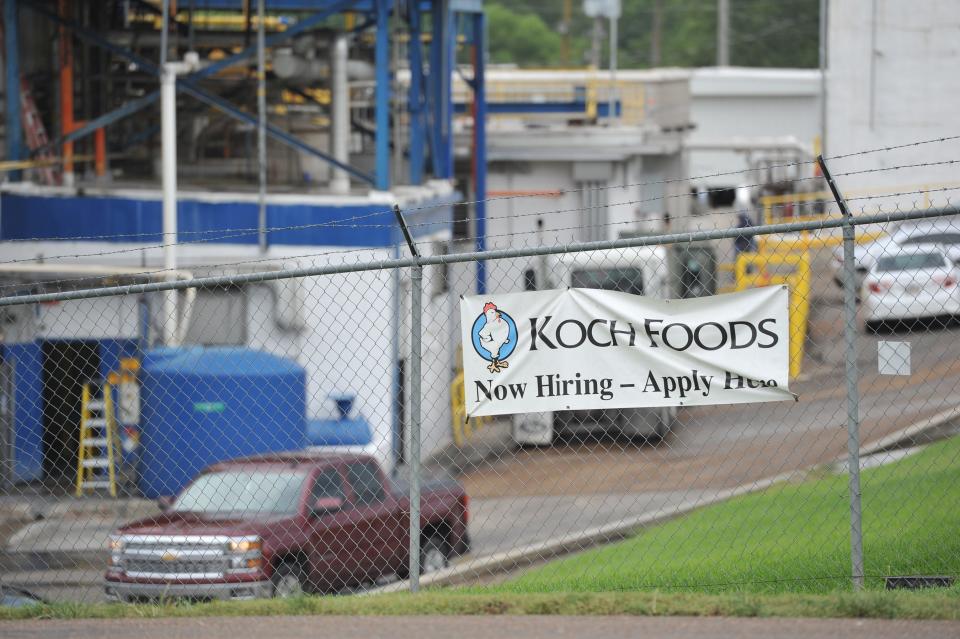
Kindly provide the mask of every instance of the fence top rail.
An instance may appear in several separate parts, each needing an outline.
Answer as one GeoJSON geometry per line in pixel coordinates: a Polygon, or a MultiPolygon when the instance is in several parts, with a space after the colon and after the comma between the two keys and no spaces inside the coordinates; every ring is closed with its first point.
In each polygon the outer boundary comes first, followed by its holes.
{"type": "Polygon", "coordinates": [[[590,251],[688,243],[709,240],[731,239],[747,233],[757,236],[820,230],[843,227],[936,218],[960,214],[960,205],[939,208],[881,213],[848,218],[825,218],[821,220],[783,223],[752,227],[705,230],[598,241],[572,243],[549,246],[515,248],[380,260],[350,264],[315,266],[292,269],[204,277],[182,280],[122,285],[46,293],[0,297],[0,307],[49,302],[63,301],[196,288],[229,286],[294,278],[309,277],[434,265],[516,258],[590,251]]]}

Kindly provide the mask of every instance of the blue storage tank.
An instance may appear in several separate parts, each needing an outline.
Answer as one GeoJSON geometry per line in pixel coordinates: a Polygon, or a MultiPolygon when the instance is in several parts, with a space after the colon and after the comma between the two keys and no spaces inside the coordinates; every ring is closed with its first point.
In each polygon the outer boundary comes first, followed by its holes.
{"type": "Polygon", "coordinates": [[[350,418],[354,401],[354,396],[342,396],[334,398],[338,414],[338,419],[310,419],[307,423],[307,443],[311,446],[361,446],[369,444],[372,438],[370,426],[363,417],[350,418]]]}
{"type": "Polygon", "coordinates": [[[146,353],[141,366],[141,467],[139,487],[147,498],[176,494],[203,468],[210,464],[242,456],[302,448],[305,440],[305,371],[293,361],[246,348],[213,348],[191,347],[155,349],[146,353]]]}

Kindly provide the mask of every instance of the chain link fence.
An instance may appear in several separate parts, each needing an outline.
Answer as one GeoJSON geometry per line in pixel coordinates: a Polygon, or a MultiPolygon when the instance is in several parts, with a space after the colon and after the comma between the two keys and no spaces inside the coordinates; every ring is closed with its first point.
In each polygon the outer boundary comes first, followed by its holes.
{"type": "Polygon", "coordinates": [[[530,590],[717,589],[830,591],[840,588],[951,582],[960,568],[956,527],[958,443],[950,438],[959,417],[956,317],[960,316],[960,226],[947,194],[927,190],[922,204],[900,191],[849,200],[849,211],[838,211],[839,192],[806,195],[807,218],[774,217],[757,226],[742,225],[579,243],[520,233],[485,253],[447,253],[447,238],[411,224],[417,255],[376,250],[289,257],[232,266],[198,258],[177,274],[119,267],[108,273],[72,270],[4,285],[0,308],[3,324],[0,376],[3,485],[0,561],[3,587],[20,586],[57,600],[229,599],[460,585],[530,590]],[[563,288],[598,288],[663,299],[699,297],[779,284],[790,289],[790,387],[797,401],[734,405],[569,411],[467,419],[457,301],[476,292],[482,263],[484,294],[563,288]]]}

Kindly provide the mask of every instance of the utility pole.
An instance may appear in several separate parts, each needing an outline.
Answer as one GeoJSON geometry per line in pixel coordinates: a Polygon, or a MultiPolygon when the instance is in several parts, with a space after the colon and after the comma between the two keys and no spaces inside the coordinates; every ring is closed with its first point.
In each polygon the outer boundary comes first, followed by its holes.
{"type": "Polygon", "coordinates": [[[663,11],[663,0],[654,0],[652,20],[650,63],[650,67],[658,67],[662,65],[662,52],[661,48],[663,11]]]}
{"type": "Polygon", "coordinates": [[[717,58],[716,65],[722,67],[730,65],[730,45],[729,41],[730,35],[730,9],[729,0],[718,0],[717,9],[718,16],[717,23],[717,58]]]}
{"type": "Polygon", "coordinates": [[[257,58],[257,94],[258,116],[258,242],[260,253],[266,253],[268,247],[266,194],[267,184],[267,155],[266,122],[267,115],[266,102],[265,49],[265,0],[258,0],[257,58]]]}
{"type": "Polygon", "coordinates": [[[602,18],[597,15],[594,19],[592,35],[591,52],[591,57],[590,64],[593,69],[601,69],[601,52],[603,31],[602,22],[602,18]]]}
{"type": "Polygon", "coordinates": [[[571,62],[571,29],[573,5],[573,0],[564,0],[562,20],[560,24],[561,40],[561,64],[565,67],[569,66],[571,62]]]}

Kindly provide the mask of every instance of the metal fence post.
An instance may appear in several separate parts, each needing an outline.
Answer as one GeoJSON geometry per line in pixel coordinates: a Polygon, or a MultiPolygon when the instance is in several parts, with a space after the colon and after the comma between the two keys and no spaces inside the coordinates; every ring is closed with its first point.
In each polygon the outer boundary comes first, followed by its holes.
{"type": "Polygon", "coordinates": [[[423,267],[419,260],[420,256],[399,207],[395,205],[394,212],[415,261],[411,268],[411,342],[410,365],[410,411],[409,490],[410,495],[409,546],[409,587],[411,592],[415,593],[419,591],[420,567],[420,504],[421,403],[422,311],[422,283],[423,267]]]}
{"type": "Polygon", "coordinates": [[[410,450],[409,458],[410,474],[410,550],[409,567],[410,591],[415,593],[419,590],[420,564],[420,467],[421,441],[420,431],[421,423],[421,360],[422,266],[418,264],[412,267],[411,278],[411,361],[410,373],[411,407],[410,450]]]}
{"type": "Polygon", "coordinates": [[[859,373],[856,361],[856,275],[855,252],[855,230],[850,212],[844,199],[830,174],[822,155],[816,158],[843,216],[844,223],[842,227],[843,245],[843,280],[845,325],[844,334],[846,355],[847,417],[848,441],[848,488],[850,504],[850,524],[852,579],[854,590],[862,590],[864,583],[864,573],[859,448],[859,373]]]}

